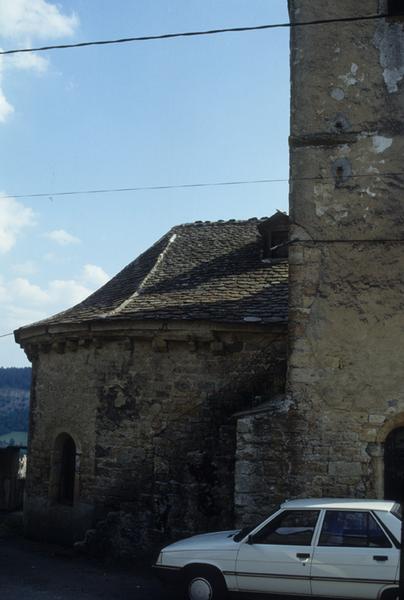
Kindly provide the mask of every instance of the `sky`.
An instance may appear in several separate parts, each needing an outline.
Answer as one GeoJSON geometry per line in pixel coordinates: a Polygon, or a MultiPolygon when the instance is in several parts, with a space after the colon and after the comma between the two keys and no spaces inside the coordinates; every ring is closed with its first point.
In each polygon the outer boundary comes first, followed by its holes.
{"type": "MultiPolygon", "coordinates": [[[[281,29],[167,40],[0,56],[0,336],[73,305],[93,292],[176,224],[201,220],[238,219],[269,216],[277,209],[287,210],[288,183],[280,183],[95,194],[55,195],[59,192],[265,179],[288,179],[289,90],[289,30],[281,29]]],[[[226,27],[247,26],[288,21],[286,0],[61,0],[0,0],[0,48],[6,49],[226,27]]],[[[0,366],[29,366],[28,360],[11,336],[0,337],[0,366]]]]}

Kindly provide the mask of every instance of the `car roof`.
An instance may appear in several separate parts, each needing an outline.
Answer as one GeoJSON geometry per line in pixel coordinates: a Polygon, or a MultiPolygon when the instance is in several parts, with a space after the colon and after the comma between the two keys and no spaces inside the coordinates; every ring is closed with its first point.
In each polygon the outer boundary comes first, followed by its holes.
{"type": "Polygon", "coordinates": [[[307,499],[298,499],[286,501],[281,504],[281,508],[298,509],[344,509],[389,511],[391,511],[396,503],[392,501],[372,499],[333,498],[309,498],[307,499]]]}

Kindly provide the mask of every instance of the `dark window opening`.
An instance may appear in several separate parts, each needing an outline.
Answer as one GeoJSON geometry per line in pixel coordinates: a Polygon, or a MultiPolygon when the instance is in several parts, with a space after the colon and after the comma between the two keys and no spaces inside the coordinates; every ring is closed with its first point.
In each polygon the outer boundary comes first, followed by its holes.
{"type": "Polygon", "coordinates": [[[288,231],[273,231],[271,232],[267,232],[264,238],[264,242],[263,259],[277,259],[288,258],[288,231]]]}
{"type": "Polygon", "coordinates": [[[76,458],[77,454],[76,445],[72,437],[66,433],[62,433],[56,439],[54,448],[50,484],[50,496],[53,501],[58,503],[73,506],[75,499],[76,479],[76,458]]]}
{"type": "Polygon", "coordinates": [[[288,215],[278,210],[273,216],[260,222],[257,227],[262,239],[263,259],[288,259],[289,218],[288,215]]]}
{"type": "Polygon", "coordinates": [[[393,430],[388,436],[385,442],[384,451],[384,493],[385,499],[400,502],[404,502],[404,427],[400,427],[393,430]]]}
{"type": "Polygon", "coordinates": [[[399,17],[404,17],[404,0],[388,0],[387,12],[390,17],[401,16],[399,17]]]}
{"type": "Polygon", "coordinates": [[[288,231],[273,231],[271,235],[271,245],[270,258],[288,258],[288,244],[287,246],[288,238],[288,231]]]}

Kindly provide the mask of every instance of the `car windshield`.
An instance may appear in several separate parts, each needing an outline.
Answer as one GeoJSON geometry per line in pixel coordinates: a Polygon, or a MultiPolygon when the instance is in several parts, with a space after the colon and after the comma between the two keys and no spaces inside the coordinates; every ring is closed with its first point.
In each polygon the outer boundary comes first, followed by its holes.
{"type": "MultiPolygon", "coordinates": [[[[264,521],[261,521],[251,526],[247,526],[243,528],[234,535],[233,538],[234,541],[237,542],[241,541],[244,538],[252,531],[257,527],[264,521]]],[[[278,512],[279,508],[278,506],[278,508],[277,508],[267,518],[268,518],[278,512]]]]}
{"type": "Polygon", "coordinates": [[[257,525],[253,525],[255,526],[250,526],[242,528],[239,532],[235,534],[233,538],[235,542],[239,542],[240,541],[249,534],[252,530],[256,528],[257,525]]]}
{"type": "Polygon", "coordinates": [[[397,503],[396,502],[391,510],[391,513],[397,518],[401,521],[402,519],[402,515],[401,504],[397,503]]]}

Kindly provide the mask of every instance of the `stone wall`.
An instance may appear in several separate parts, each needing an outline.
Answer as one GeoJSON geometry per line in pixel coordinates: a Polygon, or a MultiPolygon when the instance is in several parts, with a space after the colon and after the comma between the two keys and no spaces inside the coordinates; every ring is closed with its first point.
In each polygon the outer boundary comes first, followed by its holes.
{"type": "Polygon", "coordinates": [[[296,448],[294,444],[295,421],[296,415],[284,395],[278,395],[254,408],[237,414],[237,441],[235,471],[235,508],[236,526],[245,527],[257,524],[268,516],[284,500],[291,496],[290,477],[294,467],[296,448]]]}
{"type": "MultiPolygon", "coordinates": [[[[291,185],[290,309],[289,318],[290,353],[287,390],[290,404],[300,417],[296,423],[295,440],[301,451],[296,455],[290,487],[292,495],[345,496],[383,496],[383,444],[386,436],[394,427],[404,424],[404,310],[404,217],[402,159],[404,153],[403,118],[404,35],[402,23],[380,19],[292,29],[292,97],[291,176],[295,180],[291,185]]],[[[385,11],[386,4],[377,0],[289,0],[291,19],[297,21],[363,16],[385,11]]]]}
{"type": "Polygon", "coordinates": [[[61,527],[53,521],[62,518],[71,532],[70,541],[79,539],[94,522],[101,523],[97,537],[118,537],[116,554],[123,548],[150,548],[191,533],[233,526],[235,427],[234,412],[249,407],[263,395],[284,390],[286,337],[284,328],[245,325],[237,328],[188,324],[186,329],[172,327],[164,331],[157,322],[123,333],[100,330],[96,337],[78,340],[59,333],[48,347],[44,344],[30,348],[34,355],[34,386],[27,490],[26,523],[31,535],[49,535],[51,522],[56,537],[60,539],[61,527]],[[52,461],[52,451],[58,434],[62,431],[72,436],[80,454],[80,466],[76,473],[79,489],[73,507],[62,506],[50,498],[52,461]]]}
{"type": "Polygon", "coordinates": [[[93,520],[94,498],[96,493],[95,482],[95,451],[97,404],[97,382],[94,375],[97,371],[95,352],[89,352],[84,342],[80,346],[57,342],[53,344],[42,344],[38,350],[33,348],[33,379],[31,395],[30,426],[24,516],[27,534],[55,541],[69,542],[82,536],[93,520]],[[77,448],[77,478],[79,489],[74,508],[56,503],[51,494],[51,478],[54,461],[55,442],[61,433],[67,433],[73,437],[77,448]]]}

